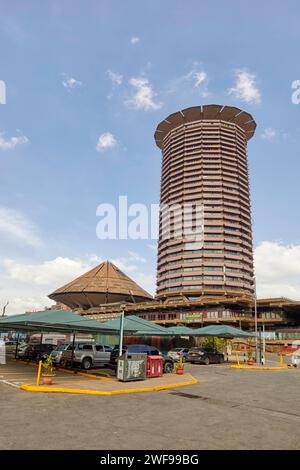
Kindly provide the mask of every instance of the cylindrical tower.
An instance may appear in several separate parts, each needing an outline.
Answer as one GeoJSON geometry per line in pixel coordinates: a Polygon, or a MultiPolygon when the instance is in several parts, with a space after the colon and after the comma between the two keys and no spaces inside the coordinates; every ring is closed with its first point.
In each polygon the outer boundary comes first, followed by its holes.
{"type": "MultiPolygon", "coordinates": [[[[189,244],[185,238],[173,238],[174,226],[170,225],[170,238],[163,237],[162,214],[160,220],[158,252],[157,298],[185,296],[189,300],[201,295],[253,297],[253,261],[251,217],[247,155],[247,142],[254,134],[256,125],[251,115],[234,107],[215,105],[188,108],[173,114],[159,124],[155,133],[156,144],[162,149],[161,205],[184,205],[190,203],[202,204],[204,212],[204,238],[202,244],[189,244]]],[[[174,222],[176,215],[170,218],[174,222]]]]}

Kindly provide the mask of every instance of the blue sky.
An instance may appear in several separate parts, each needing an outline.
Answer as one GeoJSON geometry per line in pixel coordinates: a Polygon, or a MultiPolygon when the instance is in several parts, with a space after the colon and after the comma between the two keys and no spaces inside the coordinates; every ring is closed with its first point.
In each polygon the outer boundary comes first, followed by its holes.
{"type": "Polygon", "coordinates": [[[258,291],[260,295],[285,295],[300,299],[300,228],[298,204],[300,194],[299,179],[300,106],[292,103],[292,81],[299,79],[300,2],[254,1],[249,5],[236,1],[134,1],[5,1],[0,1],[0,79],[6,83],[6,104],[0,104],[0,306],[9,299],[8,313],[16,313],[45,305],[47,293],[103,259],[111,259],[152,293],[155,280],[156,255],[152,240],[100,241],[96,236],[96,207],[103,202],[116,204],[120,195],[127,194],[129,203],[139,202],[148,205],[159,201],[160,153],[152,138],[157,124],[171,113],[189,106],[213,103],[237,106],[251,113],[258,124],[255,136],[248,144],[258,291]]]}

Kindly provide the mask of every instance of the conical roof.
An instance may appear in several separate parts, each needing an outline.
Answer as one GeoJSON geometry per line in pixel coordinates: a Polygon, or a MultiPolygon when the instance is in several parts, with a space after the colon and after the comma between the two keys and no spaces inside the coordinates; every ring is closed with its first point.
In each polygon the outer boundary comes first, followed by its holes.
{"type": "Polygon", "coordinates": [[[139,302],[152,300],[152,296],[144,290],[135,282],[121,271],[117,266],[110,262],[104,262],[50,294],[48,298],[67,305],[71,308],[76,308],[80,307],[85,309],[98,306],[103,304],[117,302],[139,302]]]}

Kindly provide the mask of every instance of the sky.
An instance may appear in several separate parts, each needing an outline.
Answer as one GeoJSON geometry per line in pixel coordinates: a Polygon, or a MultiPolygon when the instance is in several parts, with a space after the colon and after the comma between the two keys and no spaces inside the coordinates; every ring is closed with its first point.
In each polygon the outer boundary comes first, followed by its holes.
{"type": "Polygon", "coordinates": [[[299,84],[300,6],[298,1],[252,1],[250,5],[234,0],[138,1],[134,0],[40,1],[0,1],[0,311],[8,300],[7,313],[21,313],[51,304],[46,295],[102,261],[109,259],[151,293],[155,293],[156,255],[156,239],[100,240],[97,236],[97,206],[104,203],[118,205],[119,195],[127,195],[128,205],[139,203],[148,207],[159,202],[161,156],[153,137],[157,124],[172,113],[190,106],[213,104],[236,106],[252,114],[257,124],[256,132],[248,146],[257,290],[258,296],[285,296],[300,300],[300,249],[299,186],[300,101],[299,84]]]}

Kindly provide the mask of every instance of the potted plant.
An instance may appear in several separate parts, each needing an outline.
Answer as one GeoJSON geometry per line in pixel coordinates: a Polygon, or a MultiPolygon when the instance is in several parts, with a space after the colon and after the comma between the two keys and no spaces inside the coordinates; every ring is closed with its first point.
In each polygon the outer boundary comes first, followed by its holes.
{"type": "Polygon", "coordinates": [[[183,360],[182,356],[180,356],[176,364],[176,374],[181,375],[185,374],[184,373],[184,369],[183,360]]]}
{"type": "Polygon", "coordinates": [[[55,375],[55,369],[53,366],[53,361],[51,355],[47,355],[45,359],[42,364],[42,369],[43,385],[49,385],[53,384],[53,378],[55,375]]]}
{"type": "Polygon", "coordinates": [[[248,349],[247,352],[247,364],[249,365],[253,365],[255,363],[254,358],[254,354],[252,350],[250,349],[248,349]]]}

